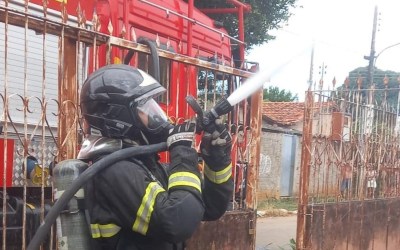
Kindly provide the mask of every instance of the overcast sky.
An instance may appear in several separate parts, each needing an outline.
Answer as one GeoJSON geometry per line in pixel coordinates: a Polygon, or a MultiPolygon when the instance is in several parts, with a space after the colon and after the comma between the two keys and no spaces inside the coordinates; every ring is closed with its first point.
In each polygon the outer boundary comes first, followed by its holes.
{"type": "MultiPolygon", "coordinates": [[[[322,76],[320,68],[323,64],[327,67],[324,73],[324,89],[332,89],[332,79],[336,78],[336,87],[342,84],[349,72],[358,67],[367,66],[369,62],[362,57],[370,54],[374,12],[374,7],[378,6],[378,29],[376,33],[375,49],[376,55],[389,46],[400,42],[400,0],[298,0],[298,4],[304,7],[294,9],[287,25],[271,34],[276,36],[275,40],[251,50],[247,57],[248,61],[256,61],[260,63],[260,70],[270,72],[270,81],[267,86],[277,86],[282,89],[286,89],[299,96],[300,101],[304,101],[304,93],[307,89],[310,77],[311,53],[314,44],[314,55],[312,80],[318,83],[322,76]]],[[[400,45],[388,49],[381,53],[376,62],[376,67],[383,70],[391,70],[400,72],[400,45]]]]}

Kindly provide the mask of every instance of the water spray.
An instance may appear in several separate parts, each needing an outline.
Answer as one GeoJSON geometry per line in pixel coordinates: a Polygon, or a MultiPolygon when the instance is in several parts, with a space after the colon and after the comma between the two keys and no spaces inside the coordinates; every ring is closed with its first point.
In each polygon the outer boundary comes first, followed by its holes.
{"type": "Polygon", "coordinates": [[[236,105],[238,103],[251,95],[259,89],[262,88],[263,84],[267,82],[269,80],[270,76],[269,72],[265,71],[261,71],[249,78],[227,98],[227,100],[230,104],[232,106],[236,105]]]}

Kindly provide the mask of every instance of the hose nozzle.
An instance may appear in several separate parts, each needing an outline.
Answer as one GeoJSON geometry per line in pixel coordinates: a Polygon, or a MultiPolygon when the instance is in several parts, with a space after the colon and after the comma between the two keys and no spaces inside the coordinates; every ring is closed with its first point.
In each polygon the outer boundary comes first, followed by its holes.
{"type": "Polygon", "coordinates": [[[210,111],[206,112],[206,113],[203,120],[204,125],[208,125],[212,122],[219,117],[228,113],[232,110],[233,110],[233,108],[226,98],[222,98],[222,99],[218,101],[218,102],[210,111]]]}
{"type": "Polygon", "coordinates": [[[228,113],[232,110],[233,110],[233,106],[232,106],[225,97],[218,101],[218,102],[212,109],[204,113],[203,111],[198,103],[195,99],[194,97],[190,95],[186,97],[186,100],[189,105],[194,110],[197,115],[197,126],[196,131],[199,132],[203,131],[207,127],[211,125],[217,118],[228,113]]]}

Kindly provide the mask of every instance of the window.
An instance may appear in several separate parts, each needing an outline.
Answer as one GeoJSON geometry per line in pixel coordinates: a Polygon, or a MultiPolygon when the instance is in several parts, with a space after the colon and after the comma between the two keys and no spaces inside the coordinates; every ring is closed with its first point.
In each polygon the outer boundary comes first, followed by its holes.
{"type": "Polygon", "coordinates": [[[200,101],[201,105],[203,109],[207,109],[213,106],[217,101],[223,97],[228,95],[228,76],[222,73],[216,72],[211,70],[203,69],[199,69],[198,74],[198,97],[200,101]]]}

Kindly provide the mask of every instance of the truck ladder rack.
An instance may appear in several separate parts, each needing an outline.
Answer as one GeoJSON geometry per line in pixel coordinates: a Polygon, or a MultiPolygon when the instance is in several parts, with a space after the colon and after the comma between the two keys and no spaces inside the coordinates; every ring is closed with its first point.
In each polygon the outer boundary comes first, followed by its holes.
{"type": "MultiPolygon", "coordinates": [[[[113,46],[150,54],[150,50],[147,46],[121,38],[100,33],[95,31],[80,27],[77,27],[66,23],[62,23],[46,18],[23,12],[4,6],[0,6],[0,22],[22,27],[27,23],[28,28],[40,33],[45,32],[54,35],[67,37],[84,43],[90,45],[94,44],[99,45],[106,44],[109,49],[113,46]]],[[[247,78],[253,75],[251,72],[207,61],[197,58],[175,53],[158,48],[159,54],[160,57],[188,64],[202,67],[208,69],[214,70],[225,73],[247,78]]]]}

